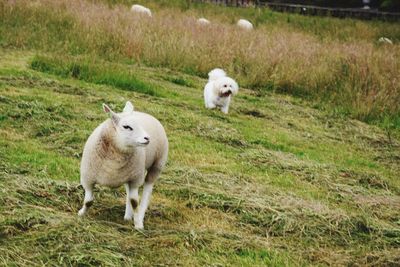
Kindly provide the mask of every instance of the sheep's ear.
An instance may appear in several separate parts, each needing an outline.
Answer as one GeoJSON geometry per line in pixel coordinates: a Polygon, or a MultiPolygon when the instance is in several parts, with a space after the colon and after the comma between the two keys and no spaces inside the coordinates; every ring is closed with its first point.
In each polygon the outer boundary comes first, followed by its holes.
{"type": "Polygon", "coordinates": [[[107,105],[104,103],[102,104],[104,112],[107,113],[113,113],[112,109],[107,105]]]}
{"type": "Polygon", "coordinates": [[[123,112],[132,112],[134,111],[134,107],[133,104],[129,101],[127,101],[125,106],[123,110],[123,112]]]}
{"type": "Polygon", "coordinates": [[[109,106],[103,103],[103,108],[104,112],[108,113],[109,114],[111,119],[112,119],[112,122],[116,125],[118,124],[119,120],[119,116],[114,112],[113,112],[109,106]]]}

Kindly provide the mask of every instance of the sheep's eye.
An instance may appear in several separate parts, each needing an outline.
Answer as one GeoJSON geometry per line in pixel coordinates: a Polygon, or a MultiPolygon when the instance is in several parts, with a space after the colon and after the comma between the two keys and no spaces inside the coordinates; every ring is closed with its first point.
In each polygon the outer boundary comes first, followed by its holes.
{"type": "Polygon", "coordinates": [[[128,125],[124,125],[123,128],[125,129],[129,129],[131,132],[133,130],[132,127],[131,127],[128,125]]]}
{"type": "Polygon", "coordinates": [[[227,87],[226,83],[224,86],[225,87],[227,87]]]}

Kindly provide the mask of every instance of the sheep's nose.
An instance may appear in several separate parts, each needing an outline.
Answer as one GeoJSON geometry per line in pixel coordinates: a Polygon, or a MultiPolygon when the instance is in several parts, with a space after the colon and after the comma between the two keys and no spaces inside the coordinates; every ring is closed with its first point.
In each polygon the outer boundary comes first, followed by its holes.
{"type": "Polygon", "coordinates": [[[150,142],[150,138],[148,137],[144,137],[145,142],[143,143],[145,144],[149,144],[150,142]]]}

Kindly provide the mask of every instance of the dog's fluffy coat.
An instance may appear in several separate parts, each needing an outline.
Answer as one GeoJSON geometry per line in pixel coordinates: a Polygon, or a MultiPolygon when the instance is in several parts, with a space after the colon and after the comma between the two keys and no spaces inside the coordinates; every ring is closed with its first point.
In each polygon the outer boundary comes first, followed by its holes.
{"type": "Polygon", "coordinates": [[[235,80],[229,77],[227,77],[226,73],[221,69],[217,68],[208,73],[209,79],[204,89],[204,93],[205,107],[209,109],[212,109],[217,107],[220,108],[223,113],[227,114],[229,109],[229,105],[231,100],[231,96],[237,94],[239,87],[235,80]]]}

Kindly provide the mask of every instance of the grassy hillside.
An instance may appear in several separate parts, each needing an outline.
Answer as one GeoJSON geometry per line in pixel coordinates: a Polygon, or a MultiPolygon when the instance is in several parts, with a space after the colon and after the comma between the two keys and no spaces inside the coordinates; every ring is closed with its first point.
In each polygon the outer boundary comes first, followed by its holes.
{"type": "Polygon", "coordinates": [[[156,1],[149,3],[155,14],[152,19],[133,16],[129,9],[131,1],[98,1],[68,0],[42,1],[23,1],[7,1],[0,3],[0,46],[5,47],[27,48],[70,55],[79,55],[121,63],[137,63],[152,67],[166,67],[174,70],[205,77],[211,68],[222,67],[237,79],[240,85],[259,92],[274,91],[287,93],[311,99],[341,113],[366,121],[381,124],[385,121],[390,121],[389,128],[400,128],[400,90],[398,84],[400,73],[400,45],[400,28],[398,23],[364,22],[326,18],[312,18],[280,14],[265,10],[225,8],[206,5],[190,5],[183,1],[156,1]],[[239,17],[246,17],[256,24],[257,30],[249,33],[238,30],[233,24],[239,17]],[[197,26],[194,19],[204,15],[214,23],[209,27],[197,26]],[[393,39],[396,45],[380,45],[377,41],[382,35],[393,39]]]}
{"type": "Polygon", "coordinates": [[[91,266],[296,266],[322,265],[396,266],[400,260],[400,140],[396,122],[398,117],[399,31],[398,25],[300,17],[265,11],[216,8],[188,4],[183,1],[151,1],[150,6],[158,14],[153,23],[132,17],[127,9],[131,1],[50,1],[0,1],[0,266],[70,265],[91,266]],[[96,188],[94,205],[86,218],[78,218],[77,213],[82,203],[83,190],[79,185],[79,164],[84,143],[94,128],[107,118],[100,105],[107,102],[114,110],[121,110],[127,100],[132,100],[137,110],[152,114],[163,123],[170,141],[170,154],[168,164],[155,187],[152,203],[145,219],[145,231],[136,231],[132,224],[123,220],[125,194],[123,189],[96,188]],[[223,58],[227,68],[242,86],[232,103],[229,116],[203,107],[202,92],[207,71],[223,58]],[[260,58],[267,61],[260,66],[259,57],[238,46],[236,37],[242,34],[231,25],[232,17],[255,16],[258,29],[247,38],[253,49],[263,49],[257,41],[269,49],[260,58]],[[193,17],[206,15],[219,23],[214,28],[205,30],[195,27],[193,17]],[[396,43],[392,46],[379,46],[374,39],[386,31],[396,43]],[[215,36],[221,36],[224,43],[217,58],[212,52],[216,45],[215,36]],[[367,124],[353,117],[377,119],[381,127],[367,124]],[[326,81],[330,78],[342,90],[333,90],[326,81]],[[339,57],[342,69],[331,76],[339,57]],[[348,30],[347,38],[342,38],[339,28],[348,30]],[[179,29],[166,31],[171,24],[179,29]],[[253,71],[245,73],[246,66],[253,71]],[[272,67],[271,60],[278,60],[272,67]]]}
{"type": "Polygon", "coordinates": [[[229,117],[203,108],[201,86],[205,83],[204,79],[168,70],[98,62],[95,67],[86,69],[99,72],[88,82],[84,75],[71,78],[55,70],[64,68],[55,56],[36,56],[29,52],[2,50],[0,58],[0,121],[1,125],[0,168],[0,264],[9,265],[69,264],[98,265],[227,265],[238,266],[336,264],[385,265],[398,262],[400,235],[400,184],[398,179],[400,142],[396,139],[390,140],[382,130],[354,120],[336,118],[311,108],[298,99],[268,93],[261,97],[244,88],[235,99],[229,117]],[[87,218],[79,219],[76,214],[82,202],[83,191],[79,185],[79,162],[84,142],[94,127],[107,117],[101,110],[101,103],[106,102],[117,110],[122,108],[126,100],[132,100],[138,109],[154,115],[164,124],[170,140],[171,150],[168,166],[156,187],[152,204],[145,222],[146,231],[137,233],[131,224],[123,221],[124,205],[124,191],[97,187],[94,207],[87,218]],[[125,77],[137,79],[137,86],[125,87],[116,81],[123,81],[125,77]],[[156,95],[141,89],[141,82],[156,90],[156,95]]]}

